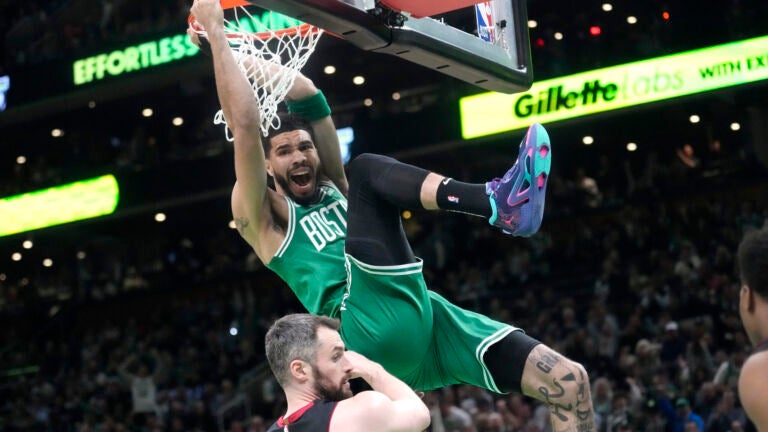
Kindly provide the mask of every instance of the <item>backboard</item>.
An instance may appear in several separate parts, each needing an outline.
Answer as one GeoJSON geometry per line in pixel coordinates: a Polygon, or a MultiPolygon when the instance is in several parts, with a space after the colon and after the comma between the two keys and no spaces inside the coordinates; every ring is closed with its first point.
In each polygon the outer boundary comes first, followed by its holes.
{"type": "Polygon", "coordinates": [[[533,84],[527,23],[526,0],[494,0],[483,2],[476,0],[392,0],[379,2],[374,0],[249,0],[250,4],[287,15],[321,28],[340,37],[361,49],[369,51],[390,54],[489,90],[507,93],[515,93],[527,90],[533,84]],[[416,18],[431,11],[443,12],[446,3],[463,3],[474,9],[478,22],[487,24],[479,27],[476,34],[466,32],[444,21],[427,16],[416,18]],[[414,3],[415,12],[411,13],[406,9],[409,3],[414,3]]]}

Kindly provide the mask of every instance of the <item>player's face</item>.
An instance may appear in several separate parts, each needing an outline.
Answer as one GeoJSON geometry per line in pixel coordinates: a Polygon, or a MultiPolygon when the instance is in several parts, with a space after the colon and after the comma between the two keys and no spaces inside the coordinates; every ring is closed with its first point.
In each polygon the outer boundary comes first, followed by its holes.
{"type": "Polygon", "coordinates": [[[319,345],[316,362],[313,367],[314,390],[320,398],[333,401],[338,401],[346,399],[352,396],[349,380],[351,376],[351,365],[345,355],[345,347],[338,332],[321,326],[318,330],[319,345]]]}
{"type": "Polygon", "coordinates": [[[299,129],[282,133],[272,137],[269,159],[267,165],[267,169],[284,193],[298,203],[303,204],[310,202],[316,195],[318,184],[318,174],[320,170],[320,161],[315,147],[310,135],[307,131],[299,129]]]}

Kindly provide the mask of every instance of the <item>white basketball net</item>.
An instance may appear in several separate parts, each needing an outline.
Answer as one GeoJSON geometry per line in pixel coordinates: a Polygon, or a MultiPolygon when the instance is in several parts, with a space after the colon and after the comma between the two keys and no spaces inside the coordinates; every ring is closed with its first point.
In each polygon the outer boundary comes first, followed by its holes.
{"type": "MultiPolygon", "coordinates": [[[[304,24],[291,29],[274,31],[261,24],[260,20],[256,19],[243,7],[234,7],[235,17],[231,20],[225,20],[225,34],[240,70],[249,81],[254,95],[258,101],[261,118],[261,132],[266,136],[270,127],[276,129],[280,127],[280,122],[277,116],[278,104],[283,101],[294,81],[297,74],[307,62],[323,32],[322,29],[304,24]]],[[[234,141],[221,109],[214,115],[214,124],[225,124],[225,136],[228,141],[234,141]]],[[[205,31],[198,30],[198,34],[206,36],[205,31]]]]}

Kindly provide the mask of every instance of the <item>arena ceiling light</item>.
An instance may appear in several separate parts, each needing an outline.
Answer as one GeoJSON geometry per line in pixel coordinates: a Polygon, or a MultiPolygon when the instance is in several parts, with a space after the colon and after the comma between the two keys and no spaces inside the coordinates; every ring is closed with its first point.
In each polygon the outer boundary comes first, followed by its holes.
{"type": "Polygon", "coordinates": [[[51,130],[51,136],[55,138],[58,138],[64,135],[63,130],[58,128],[55,128],[51,130]]]}
{"type": "Polygon", "coordinates": [[[637,19],[635,16],[628,16],[626,20],[627,20],[627,23],[632,24],[636,24],[638,20],[637,19]]]}
{"type": "Polygon", "coordinates": [[[154,219],[156,222],[161,223],[165,221],[166,220],[166,216],[164,213],[160,212],[159,212],[155,214],[154,219]]]}
{"type": "Polygon", "coordinates": [[[20,165],[22,165],[26,163],[27,159],[24,155],[19,155],[16,159],[16,163],[20,165]]]}
{"type": "Polygon", "coordinates": [[[43,266],[48,268],[49,266],[50,268],[53,264],[53,263],[52,259],[48,258],[45,258],[42,263],[43,266]]]}
{"type": "Polygon", "coordinates": [[[363,76],[359,75],[353,78],[353,83],[358,86],[363,84],[365,83],[365,79],[363,76]]]}
{"type": "Polygon", "coordinates": [[[22,246],[23,248],[28,250],[32,248],[33,246],[33,242],[30,240],[25,240],[22,244],[22,246]]]}
{"type": "Polygon", "coordinates": [[[369,107],[373,105],[373,100],[370,98],[365,98],[363,102],[363,104],[367,107],[369,107]]]}
{"type": "Polygon", "coordinates": [[[528,21],[528,27],[531,28],[536,28],[538,25],[537,21],[532,19],[528,21]]]}
{"type": "Polygon", "coordinates": [[[696,114],[692,114],[689,118],[690,123],[695,124],[699,123],[701,120],[700,116],[696,114]]]}
{"type": "Polygon", "coordinates": [[[336,67],[332,65],[326,65],[323,70],[326,75],[331,75],[335,73],[336,71],[336,67]]]}
{"type": "Polygon", "coordinates": [[[609,12],[613,10],[613,5],[610,3],[603,3],[602,6],[602,10],[606,12],[609,12]]]}
{"type": "Polygon", "coordinates": [[[592,145],[594,142],[594,138],[591,136],[584,136],[582,139],[583,144],[586,145],[592,145]]]}
{"type": "Polygon", "coordinates": [[[18,252],[14,252],[11,256],[11,259],[16,262],[21,261],[22,257],[22,254],[18,252]]]}
{"type": "Polygon", "coordinates": [[[177,127],[183,125],[184,121],[185,120],[181,117],[175,117],[174,119],[173,117],[172,124],[177,127]]]}
{"type": "Polygon", "coordinates": [[[557,40],[562,40],[564,36],[563,37],[563,33],[559,32],[555,32],[554,34],[554,38],[557,40]]]}
{"type": "Polygon", "coordinates": [[[737,122],[734,122],[730,124],[730,129],[733,131],[738,131],[741,129],[741,125],[737,122]]]}
{"type": "Polygon", "coordinates": [[[152,116],[153,114],[153,110],[150,108],[144,108],[142,111],[142,116],[147,118],[152,116]]]}
{"type": "Polygon", "coordinates": [[[633,142],[629,142],[626,146],[627,151],[632,152],[636,151],[638,148],[637,144],[633,142]]]}

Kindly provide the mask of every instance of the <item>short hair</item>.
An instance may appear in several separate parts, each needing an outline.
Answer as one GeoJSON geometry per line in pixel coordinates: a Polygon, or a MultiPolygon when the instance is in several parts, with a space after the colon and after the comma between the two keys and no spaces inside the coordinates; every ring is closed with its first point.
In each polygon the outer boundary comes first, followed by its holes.
{"type": "Polygon", "coordinates": [[[738,250],[738,264],[742,283],[747,285],[753,291],[763,298],[768,299],[768,229],[764,229],[751,231],[745,235],[740,244],[738,250]]]}
{"type": "Polygon", "coordinates": [[[266,135],[262,141],[265,157],[269,159],[269,153],[271,149],[271,141],[273,137],[282,133],[297,130],[303,130],[307,131],[314,142],[314,132],[312,126],[304,119],[295,115],[285,112],[280,112],[276,114],[280,122],[280,126],[276,128],[269,127],[266,135]]]}
{"type": "Polygon", "coordinates": [[[289,365],[292,361],[298,359],[314,364],[318,346],[317,339],[317,333],[320,326],[336,331],[341,327],[338,319],[309,314],[291,314],[278,319],[270,328],[265,337],[265,349],[268,362],[273,373],[279,384],[284,387],[289,381],[290,374],[289,365]]]}

